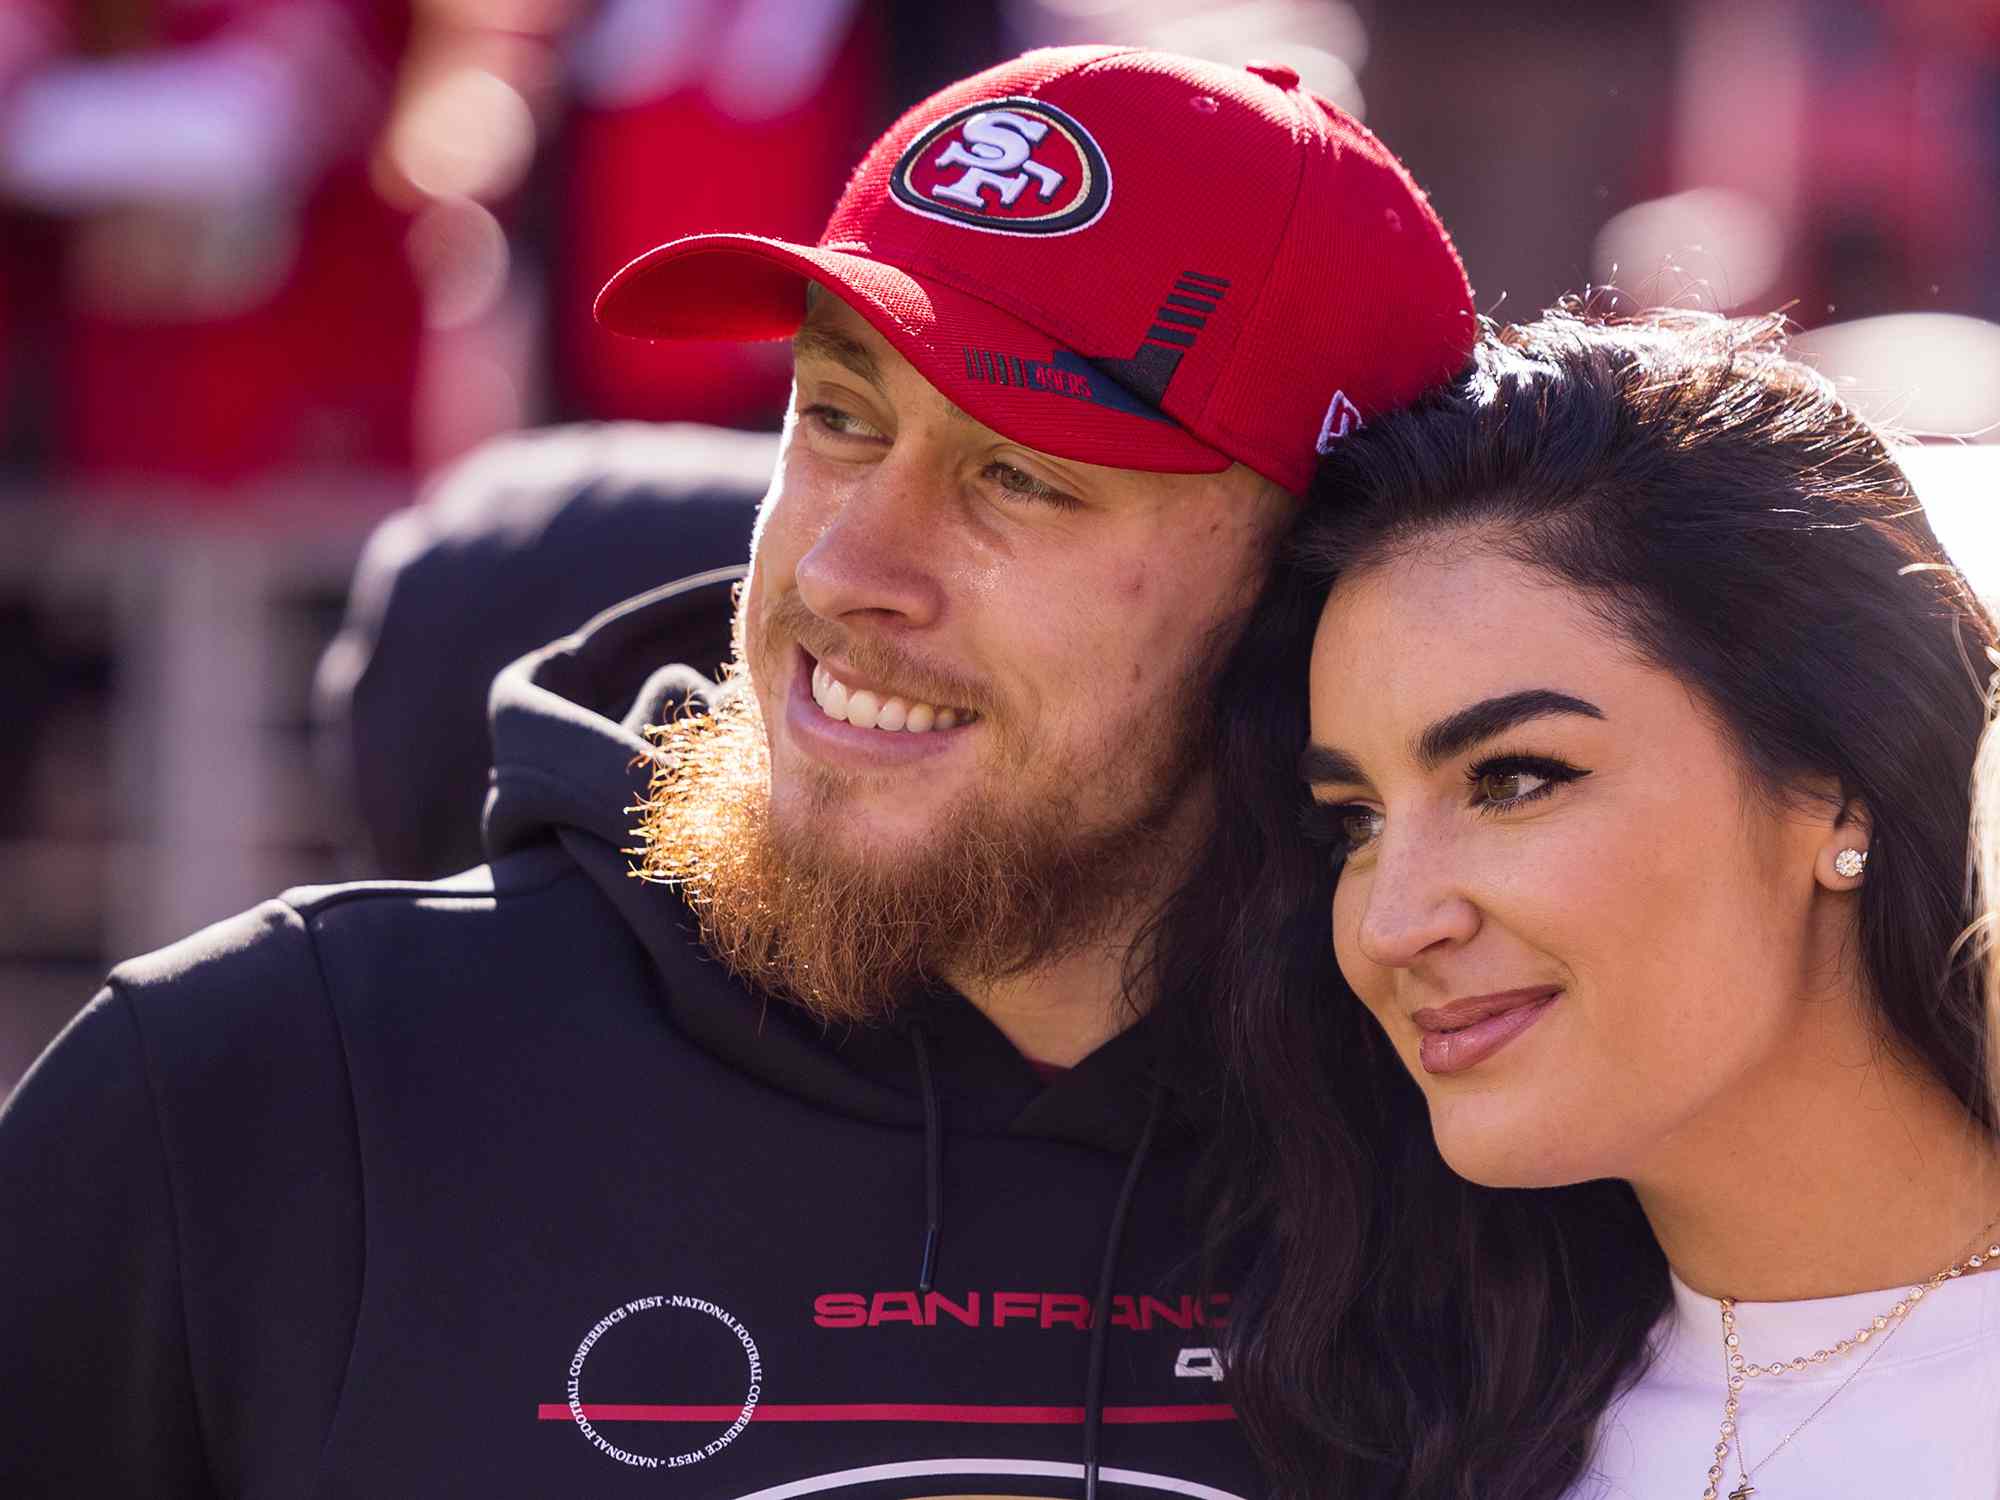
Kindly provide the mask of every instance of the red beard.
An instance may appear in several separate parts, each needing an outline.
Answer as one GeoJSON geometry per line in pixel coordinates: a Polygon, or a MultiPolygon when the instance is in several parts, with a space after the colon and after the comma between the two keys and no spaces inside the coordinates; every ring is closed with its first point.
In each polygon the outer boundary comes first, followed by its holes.
{"type": "MultiPolygon", "coordinates": [[[[1131,785],[1122,814],[1088,827],[1072,799],[1046,791],[1077,783],[1061,775],[1037,776],[1045,790],[1004,801],[999,790],[1019,785],[1017,778],[990,773],[943,815],[923,848],[878,859],[845,855],[822,836],[815,817],[799,828],[773,824],[766,731],[756,698],[740,672],[717,712],[652,728],[658,760],[636,831],[638,875],[678,887],[697,916],[705,945],[741,979],[767,993],[795,1001],[824,1022],[864,1022],[886,1017],[907,997],[927,987],[1007,978],[1131,932],[1161,897],[1185,854],[1184,813],[1207,759],[1206,690],[1176,694],[1181,721],[1151,724],[1143,744],[1127,745],[1116,779],[1131,785]]],[[[808,800],[831,818],[835,786],[828,784],[808,800]]]]}

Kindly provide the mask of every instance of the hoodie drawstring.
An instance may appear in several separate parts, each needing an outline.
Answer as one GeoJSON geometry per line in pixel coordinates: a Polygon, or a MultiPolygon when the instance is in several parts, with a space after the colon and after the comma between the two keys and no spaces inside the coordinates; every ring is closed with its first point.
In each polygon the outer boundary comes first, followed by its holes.
{"type": "MultiPolygon", "coordinates": [[[[1102,1257],[1088,1352],[1084,1432],[1084,1500],[1097,1500],[1103,1411],[1103,1391],[1114,1280],[1131,1202],[1151,1151],[1163,1105],[1163,1092],[1155,1087],[1142,1131],[1134,1148],[1114,1206],[1102,1257]]],[[[919,1076],[925,1120],[926,1222],[918,1284],[920,1294],[933,1291],[942,1227],[942,1133],[940,1107],[925,1029],[919,1021],[907,1026],[919,1076]]]]}
{"type": "Polygon", "coordinates": [[[1103,1253],[1090,1340],[1087,1372],[1084,1438],[1085,1500],[1098,1500],[1099,1454],[1103,1409],[1102,1396],[1113,1283],[1128,1210],[1151,1148],[1162,1109],[1163,1092],[1154,1088],[1142,1133],[1133,1151],[1114,1209],[1103,1253]]]}
{"type": "Polygon", "coordinates": [[[914,1023],[908,1029],[920,1077],[925,1123],[926,1222],[918,1282],[919,1294],[926,1294],[933,1290],[942,1226],[942,1135],[939,1102],[924,1028],[921,1023],[914,1023]]]}

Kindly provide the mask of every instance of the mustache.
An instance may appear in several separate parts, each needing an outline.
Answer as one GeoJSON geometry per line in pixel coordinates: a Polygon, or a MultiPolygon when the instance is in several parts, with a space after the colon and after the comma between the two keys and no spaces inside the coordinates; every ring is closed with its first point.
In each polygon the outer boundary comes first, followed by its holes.
{"type": "Polygon", "coordinates": [[[992,695],[982,682],[958,673],[941,669],[914,656],[880,635],[860,633],[814,613],[796,592],[788,592],[763,613],[766,642],[790,638],[818,659],[837,656],[860,674],[889,684],[919,701],[987,712],[992,695]]]}

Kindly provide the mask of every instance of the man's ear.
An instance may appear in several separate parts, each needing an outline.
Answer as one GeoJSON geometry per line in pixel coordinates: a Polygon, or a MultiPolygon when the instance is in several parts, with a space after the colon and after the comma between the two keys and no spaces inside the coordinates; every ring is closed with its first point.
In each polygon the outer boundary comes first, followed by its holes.
{"type": "Polygon", "coordinates": [[[1872,832],[1872,819],[1866,806],[1859,798],[1841,797],[1834,813],[1828,820],[1826,833],[1816,853],[1814,871],[1818,884],[1825,889],[1842,892],[1854,890],[1862,883],[1868,859],[1872,832]]]}

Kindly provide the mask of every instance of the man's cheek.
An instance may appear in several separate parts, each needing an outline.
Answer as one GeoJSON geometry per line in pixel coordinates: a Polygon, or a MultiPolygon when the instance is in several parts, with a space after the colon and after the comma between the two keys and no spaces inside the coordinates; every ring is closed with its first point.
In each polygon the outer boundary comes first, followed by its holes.
{"type": "Polygon", "coordinates": [[[770,633],[764,622],[763,591],[758,573],[754,568],[751,577],[745,584],[736,614],[735,626],[739,651],[745,664],[751,667],[753,682],[759,681],[768,669],[762,661],[770,633]]]}

